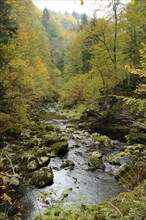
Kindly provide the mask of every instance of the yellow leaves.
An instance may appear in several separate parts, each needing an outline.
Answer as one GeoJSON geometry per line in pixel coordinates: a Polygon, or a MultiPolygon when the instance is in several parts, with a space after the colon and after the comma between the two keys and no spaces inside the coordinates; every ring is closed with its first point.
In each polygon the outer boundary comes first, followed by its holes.
{"type": "Polygon", "coordinates": [[[45,65],[39,57],[36,61],[36,68],[39,69],[40,73],[46,75],[47,73],[47,69],[45,65]]]}
{"type": "Polygon", "coordinates": [[[139,2],[137,1],[141,2],[138,0],[132,0],[131,3],[132,6],[137,5],[135,4],[139,2]]]}
{"type": "Polygon", "coordinates": [[[132,0],[131,3],[132,6],[135,5],[135,0],[132,0]]]}
{"type": "Polygon", "coordinates": [[[7,201],[11,206],[12,204],[12,198],[5,193],[2,195],[2,199],[5,201],[7,201]]]}

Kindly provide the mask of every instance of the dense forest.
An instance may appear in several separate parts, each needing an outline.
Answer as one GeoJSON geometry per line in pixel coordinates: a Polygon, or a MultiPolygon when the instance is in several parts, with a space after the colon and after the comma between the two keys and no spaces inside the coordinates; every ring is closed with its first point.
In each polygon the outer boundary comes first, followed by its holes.
{"type": "MultiPolygon", "coordinates": [[[[45,214],[32,219],[108,219],[127,219],[144,220],[146,216],[145,209],[144,181],[146,173],[145,153],[146,139],[146,11],[146,0],[134,0],[124,5],[122,0],[110,0],[107,6],[105,17],[99,18],[96,9],[93,17],[75,12],[69,13],[54,12],[46,8],[42,11],[36,8],[31,0],[0,0],[0,147],[1,151],[0,174],[0,204],[1,210],[0,219],[25,219],[23,215],[26,207],[21,200],[21,188],[32,186],[40,188],[53,183],[53,172],[51,168],[46,168],[51,159],[67,152],[70,136],[74,130],[70,127],[64,130],[56,125],[48,123],[51,114],[45,110],[55,103],[60,115],[76,124],[79,128],[88,132],[95,141],[96,157],[90,158],[88,164],[89,172],[105,169],[105,165],[100,163],[102,161],[119,167],[114,175],[120,184],[125,187],[126,192],[98,205],[90,206],[82,205],[68,211],[58,206],[48,209],[45,214]],[[117,140],[126,144],[117,154],[112,155],[114,146],[111,139],[117,140]],[[131,162],[124,164],[118,161],[126,158],[131,162]],[[102,149],[103,147],[112,150],[110,155],[102,149]],[[44,168],[48,169],[49,176],[45,173],[44,168]]],[[[74,163],[70,160],[66,160],[67,164],[63,164],[61,168],[68,167],[72,170],[74,163]]],[[[67,192],[64,197],[68,196],[67,192]]]]}

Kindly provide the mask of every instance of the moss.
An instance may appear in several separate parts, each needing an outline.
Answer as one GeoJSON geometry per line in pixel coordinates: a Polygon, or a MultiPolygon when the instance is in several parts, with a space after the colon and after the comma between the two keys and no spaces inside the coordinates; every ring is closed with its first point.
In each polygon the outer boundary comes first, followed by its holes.
{"type": "Polygon", "coordinates": [[[50,145],[60,141],[60,137],[61,139],[60,135],[58,135],[54,132],[53,132],[50,134],[44,135],[43,140],[45,141],[43,141],[45,146],[50,146],[50,145]]]}
{"type": "Polygon", "coordinates": [[[133,132],[131,133],[130,134],[126,136],[126,139],[130,142],[145,143],[146,143],[146,133],[140,132],[135,132],[137,133],[133,132]]]}
{"type": "Polygon", "coordinates": [[[68,118],[75,119],[77,120],[81,118],[79,117],[81,117],[83,112],[86,108],[86,106],[82,104],[83,105],[79,105],[73,108],[61,111],[61,115],[62,114],[68,118]]]}
{"type": "Polygon", "coordinates": [[[119,175],[119,183],[128,189],[133,189],[133,187],[134,187],[140,183],[144,178],[145,180],[146,174],[146,163],[143,161],[138,161],[126,172],[122,174],[124,175],[119,175]]]}
{"type": "Polygon", "coordinates": [[[36,186],[37,187],[41,187],[52,184],[53,182],[53,173],[51,168],[44,167],[42,168],[41,168],[38,170],[32,173],[32,175],[29,181],[29,184],[32,185],[36,186]]]}
{"type": "Polygon", "coordinates": [[[52,157],[53,156],[58,156],[64,154],[68,152],[68,142],[66,141],[61,141],[56,143],[55,143],[51,145],[50,149],[52,157]]]}
{"type": "Polygon", "coordinates": [[[100,144],[107,148],[112,149],[114,148],[114,144],[113,146],[111,139],[110,141],[110,138],[105,135],[100,135],[97,133],[93,133],[92,136],[98,145],[99,144],[100,144]]]}
{"type": "Polygon", "coordinates": [[[122,165],[114,174],[114,176],[118,179],[123,178],[123,177],[125,174],[126,173],[130,170],[130,165],[126,164],[122,165]]]}
{"type": "Polygon", "coordinates": [[[102,159],[102,154],[98,152],[93,152],[90,157],[89,160],[88,164],[88,168],[89,170],[93,170],[93,171],[97,169],[104,169],[105,166],[104,165],[102,159]]]}
{"type": "Polygon", "coordinates": [[[118,159],[119,158],[110,157],[112,156],[108,156],[104,159],[111,164],[116,165],[121,165],[118,159]]]}
{"type": "Polygon", "coordinates": [[[6,134],[11,137],[16,139],[20,137],[23,127],[23,125],[19,124],[13,124],[12,128],[9,128],[11,129],[7,131],[6,134]]]}

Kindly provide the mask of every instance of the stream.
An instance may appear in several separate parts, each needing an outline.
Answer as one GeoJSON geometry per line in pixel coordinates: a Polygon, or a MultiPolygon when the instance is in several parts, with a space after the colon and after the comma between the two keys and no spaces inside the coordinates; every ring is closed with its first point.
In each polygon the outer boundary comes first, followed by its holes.
{"type": "MultiPolygon", "coordinates": [[[[120,166],[110,164],[106,162],[104,163],[105,167],[104,171],[98,168],[95,172],[87,170],[88,166],[88,162],[89,156],[93,151],[97,150],[95,143],[91,135],[87,132],[78,128],[76,123],[64,118],[57,112],[57,107],[53,106],[46,110],[50,115],[50,119],[47,121],[42,121],[42,123],[54,124],[65,130],[69,133],[71,138],[68,141],[69,146],[69,150],[67,154],[61,157],[56,157],[51,159],[49,166],[51,166],[53,170],[54,178],[54,182],[51,186],[47,186],[40,189],[33,188],[31,187],[26,189],[24,194],[23,201],[27,203],[28,208],[27,212],[23,217],[23,219],[28,220],[33,220],[35,216],[41,214],[44,209],[57,205],[61,205],[65,208],[72,206],[74,204],[84,205],[88,205],[97,204],[112,197],[113,196],[124,190],[119,185],[115,178],[112,174],[113,171],[117,170],[120,166]],[[75,165],[72,170],[66,168],[60,169],[63,160],[68,159],[73,161],[75,165]]],[[[115,146],[115,150],[107,150],[106,155],[110,155],[115,154],[125,145],[113,139],[113,143],[115,146]]]]}

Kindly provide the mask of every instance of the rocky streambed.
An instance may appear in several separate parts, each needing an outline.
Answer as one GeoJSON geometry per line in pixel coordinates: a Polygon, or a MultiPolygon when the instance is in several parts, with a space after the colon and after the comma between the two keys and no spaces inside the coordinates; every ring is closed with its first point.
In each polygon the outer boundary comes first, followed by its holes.
{"type": "MultiPolygon", "coordinates": [[[[68,147],[54,154],[54,151],[48,152],[52,154],[48,165],[53,173],[53,183],[51,182],[38,189],[38,188],[27,187],[24,193],[23,202],[26,202],[27,206],[27,211],[24,212],[23,219],[31,220],[35,218],[35,216],[43,212],[44,209],[58,205],[60,205],[66,208],[74,204],[85,205],[97,204],[117,194],[123,190],[118,184],[113,174],[119,167],[119,166],[126,161],[122,160],[118,163],[113,163],[107,160],[108,156],[115,154],[123,148],[124,144],[117,141],[111,141],[108,137],[97,134],[89,134],[88,132],[79,129],[76,122],[71,122],[57,113],[56,106],[44,110],[47,114],[47,120],[42,120],[41,123],[47,126],[54,126],[53,129],[56,129],[55,135],[62,139],[64,143],[68,142],[68,147]]],[[[51,141],[51,134],[49,138],[51,141]]]]}
{"type": "MultiPolygon", "coordinates": [[[[124,159],[112,159],[114,155],[115,155],[124,149],[125,144],[118,141],[109,139],[107,136],[96,133],[90,133],[78,127],[78,123],[68,119],[58,112],[59,106],[55,104],[47,108],[39,108],[43,115],[38,121],[21,130],[19,126],[7,133],[7,140],[3,139],[0,144],[5,143],[3,150],[3,163],[8,167],[14,171],[13,175],[3,177],[3,184],[7,186],[8,185],[19,189],[19,193],[20,197],[17,202],[26,207],[22,209],[22,219],[31,220],[35,219],[35,216],[43,213],[44,209],[58,205],[66,208],[74,204],[85,205],[97,204],[102,201],[106,200],[124,190],[119,185],[113,174],[126,162],[129,161],[129,157],[124,157],[124,159]]],[[[33,115],[36,116],[37,111],[33,111],[33,115]]]]}

